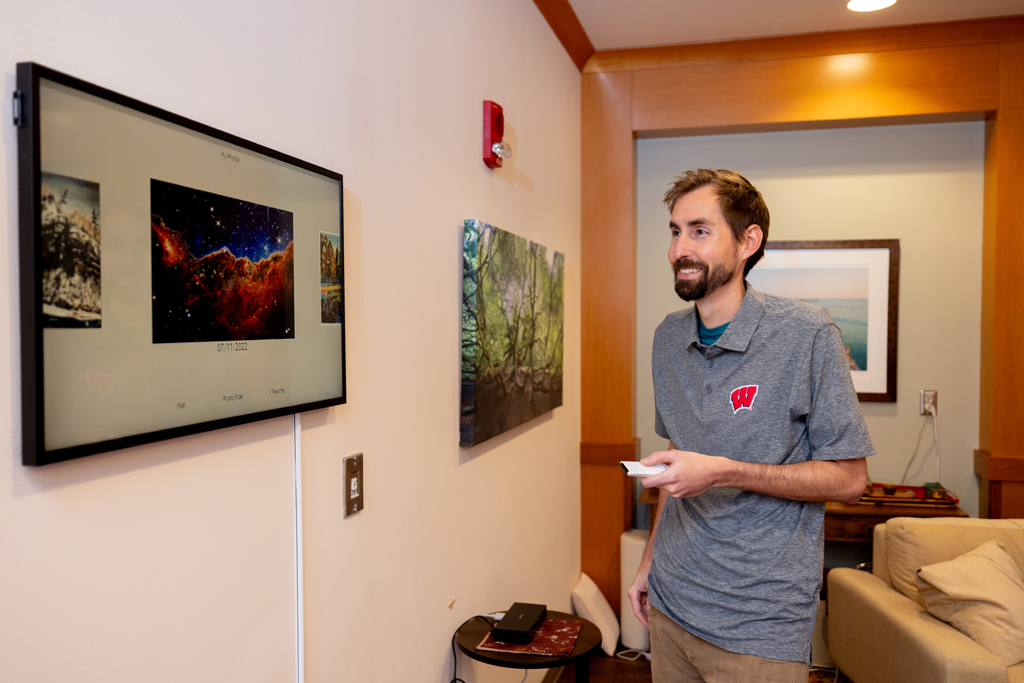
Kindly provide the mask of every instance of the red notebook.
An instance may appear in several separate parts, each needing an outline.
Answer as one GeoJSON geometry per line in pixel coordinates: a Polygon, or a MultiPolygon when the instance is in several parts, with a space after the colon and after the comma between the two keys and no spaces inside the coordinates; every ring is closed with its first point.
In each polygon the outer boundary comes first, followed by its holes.
{"type": "Polygon", "coordinates": [[[479,650],[530,655],[561,656],[569,656],[581,632],[583,623],[579,621],[552,619],[547,619],[542,624],[529,644],[506,643],[495,641],[489,631],[476,649],[479,650]]]}

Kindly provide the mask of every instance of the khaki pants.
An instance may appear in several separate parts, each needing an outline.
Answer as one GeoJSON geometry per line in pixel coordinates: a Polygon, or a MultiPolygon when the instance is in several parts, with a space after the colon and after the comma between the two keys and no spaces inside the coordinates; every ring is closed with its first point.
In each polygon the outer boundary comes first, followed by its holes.
{"type": "Polygon", "coordinates": [[[732,653],[694,635],[651,606],[649,619],[653,683],[806,683],[808,679],[809,663],[804,663],[766,659],[755,656],[732,653]]]}

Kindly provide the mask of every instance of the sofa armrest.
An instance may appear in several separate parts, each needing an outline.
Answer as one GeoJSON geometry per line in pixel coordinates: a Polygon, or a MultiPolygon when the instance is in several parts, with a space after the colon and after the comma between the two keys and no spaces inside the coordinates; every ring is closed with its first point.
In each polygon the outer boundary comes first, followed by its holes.
{"type": "Polygon", "coordinates": [[[1007,669],[995,656],[956,629],[932,616],[923,608],[872,574],[851,569],[837,568],[828,574],[828,626],[830,654],[844,672],[856,683],[1003,683],[1007,682],[1007,669]]]}

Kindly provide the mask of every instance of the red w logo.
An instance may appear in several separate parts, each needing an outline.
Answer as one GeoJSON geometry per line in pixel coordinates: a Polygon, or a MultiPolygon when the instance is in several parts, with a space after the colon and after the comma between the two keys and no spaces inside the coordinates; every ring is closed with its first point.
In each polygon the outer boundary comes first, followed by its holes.
{"type": "Polygon", "coordinates": [[[752,409],[752,404],[758,391],[758,385],[749,385],[734,389],[731,393],[731,403],[733,408],[734,414],[742,409],[752,409]]]}

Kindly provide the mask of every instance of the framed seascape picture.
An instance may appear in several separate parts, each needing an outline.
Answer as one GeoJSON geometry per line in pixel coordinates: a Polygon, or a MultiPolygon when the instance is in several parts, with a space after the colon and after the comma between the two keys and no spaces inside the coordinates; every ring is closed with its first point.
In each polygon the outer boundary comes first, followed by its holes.
{"type": "Polygon", "coordinates": [[[562,405],[564,306],[564,254],[477,220],[466,220],[463,229],[463,276],[462,299],[460,446],[473,446],[562,405]]]}
{"type": "Polygon", "coordinates": [[[19,154],[20,281],[22,332],[23,464],[38,465],[346,402],[343,284],[342,175],[32,63],[18,64],[16,102],[19,154]]]}
{"type": "Polygon", "coordinates": [[[871,402],[896,402],[900,247],[898,240],[844,240],[840,241],[770,241],[766,243],[765,257],[751,270],[747,278],[756,289],[765,293],[804,300],[826,308],[841,331],[851,375],[860,401],[871,402]]]}

